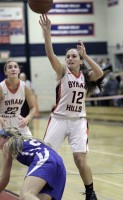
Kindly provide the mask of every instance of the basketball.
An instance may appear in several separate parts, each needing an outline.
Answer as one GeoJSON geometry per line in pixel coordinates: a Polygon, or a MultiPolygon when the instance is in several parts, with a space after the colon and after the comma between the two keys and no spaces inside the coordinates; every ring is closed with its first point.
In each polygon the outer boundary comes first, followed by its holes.
{"type": "Polygon", "coordinates": [[[41,14],[47,13],[51,8],[53,3],[53,0],[28,0],[28,3],[31,10],[36,13],[41,14]]]}

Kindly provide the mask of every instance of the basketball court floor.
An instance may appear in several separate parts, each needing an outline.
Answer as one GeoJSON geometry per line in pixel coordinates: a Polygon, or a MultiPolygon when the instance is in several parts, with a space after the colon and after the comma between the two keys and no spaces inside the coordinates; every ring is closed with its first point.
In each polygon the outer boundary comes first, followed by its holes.
{"type": "MultiPolygon", "coordinates": [[[[100,121],[89,121],[89,142],[90,152],[88,155],[88,162],[92,170],[93,175],[94,187],[98,197],[98,200],[123,200],[123,123],[111,123],[100,121]]],[[[83,195],[84,191],[84,186],[82,182],[77,169],[74,163],[70,147],[66,139],[59,151],[59,153],[62,157],[64,161],[67,171],[67,180],[65,189],[64,194],[62,200],[84,200],[85,196],[83,195]]],[[[27,170],[27,167],[22,165],[16,161],[14,161],[10,181],[6,189],[14,193],[19,194],[20,188],[27,170]]],[[[31,128],[32,130],[33,136],[42,139],[47,125],[49,115],[47,116],[43,116],[40,118],[36,118],[32,120],[31,128]]],[[[2,157],[0,152],[0,176],[2,169],[2,157]]],[[[5,200],[5,199],[0,197],[0,200],[5,200]]]]}

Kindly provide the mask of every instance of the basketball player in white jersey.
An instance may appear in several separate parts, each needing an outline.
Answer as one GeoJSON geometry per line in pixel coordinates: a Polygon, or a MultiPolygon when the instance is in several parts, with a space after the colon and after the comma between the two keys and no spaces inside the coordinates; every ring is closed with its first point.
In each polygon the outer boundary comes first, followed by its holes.
{"type": "Polygon", "coordinates": [[[87,163],[86,158],[86,154],[88,151],[88,132],[86,116],[85,103],[85,99],[87,94],[93,90],[95,84],[99,85],[97,80],[103,78],[103,72],[97,63],[92,60],[86,53],[86,50],[83,43],[79,41],[80,43],[76,49],[69,49],[66,54],[65,58],[66,64],[61,63],[59,59],[55,54],[52,46],[51,39],[50,31],[51,27],[51,23],[46,14],[40,16],[39,23],[43,30],[45,42],[46,53],[52,66],[55,71],[57,75],[56,94],[56,105],[53,110],[48,125],[44,139],[44,141],[50,143],[55,150],[57,151],[60,146],[63,142],[66,137],[68,137],[68,141],[71,146],[75,163],[78,169],[85,186],[86,200],[97,200],[97,198],[93,188],[93,182],[91,170],[87,163]],[[84,59],[90,67],[90,71],[83,63],[84,59]]]}
{"type": "Polygon", "coordinates": [[[35,99],[33,94],[30,88],[22,81],[18,78],[20,71],[19,64],[14,61],[9,61],[5,64],[4,69],[4,71],[7,78],[0,83],[0,129],[5,127],[9,127],[12,126],[18,128],[18,129],[23,135],[27,135],[31,136],[32,135],[30,131],[28,126],[27,126],[29,122],[33,117],[35,113],[36,108],[35,105],[35,99]],[[21,109],[26,98],[27,101],[30,109],[30,111],[29,113],[25,118],[20,115],[21,109]]]}

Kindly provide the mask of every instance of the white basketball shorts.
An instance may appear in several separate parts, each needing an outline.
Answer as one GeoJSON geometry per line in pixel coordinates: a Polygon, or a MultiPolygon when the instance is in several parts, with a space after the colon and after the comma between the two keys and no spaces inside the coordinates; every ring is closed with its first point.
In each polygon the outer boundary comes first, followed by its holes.
{"type": "Polygon", "coordinates": [[[70,144],[73,153],[77,152],[81,152],[85,153],[88,152],[88,136],[87,119],[85,118],[72,118],[66,119],[62,118],[51,117],[49,121],[48,125],[44,139],[44,142],[49,143],[51,144],[52,148],[56,151],[58,151],[58,149],[61,145],[67,136],[68,139],[68,143],[70,144]]]}

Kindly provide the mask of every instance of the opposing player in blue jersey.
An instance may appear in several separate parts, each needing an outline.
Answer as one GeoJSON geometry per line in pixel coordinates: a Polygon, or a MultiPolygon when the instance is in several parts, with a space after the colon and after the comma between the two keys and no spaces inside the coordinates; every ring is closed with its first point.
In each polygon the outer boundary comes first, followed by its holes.
{"type": "Polygon", "coordinates": [[[20,200],[39,200],[37,199],[44,200],[61,200],[62,198],[66,180],[66,171],[61,157],[53,150],[48,146],[46,145],[41,141],[37,139],[27,137],[27,138],[21,135],[17,128],[16,128],[11,127],[0,130],[0,149],[2,149],[3,157],[3,169],[1,178],[0,183],[0,192],[2,192],[9,182],[12,165],[13,158],[15,158],[21,163],[25,165],[29,166],[28,170],[21,189],[20,194],[20,200]]]}

